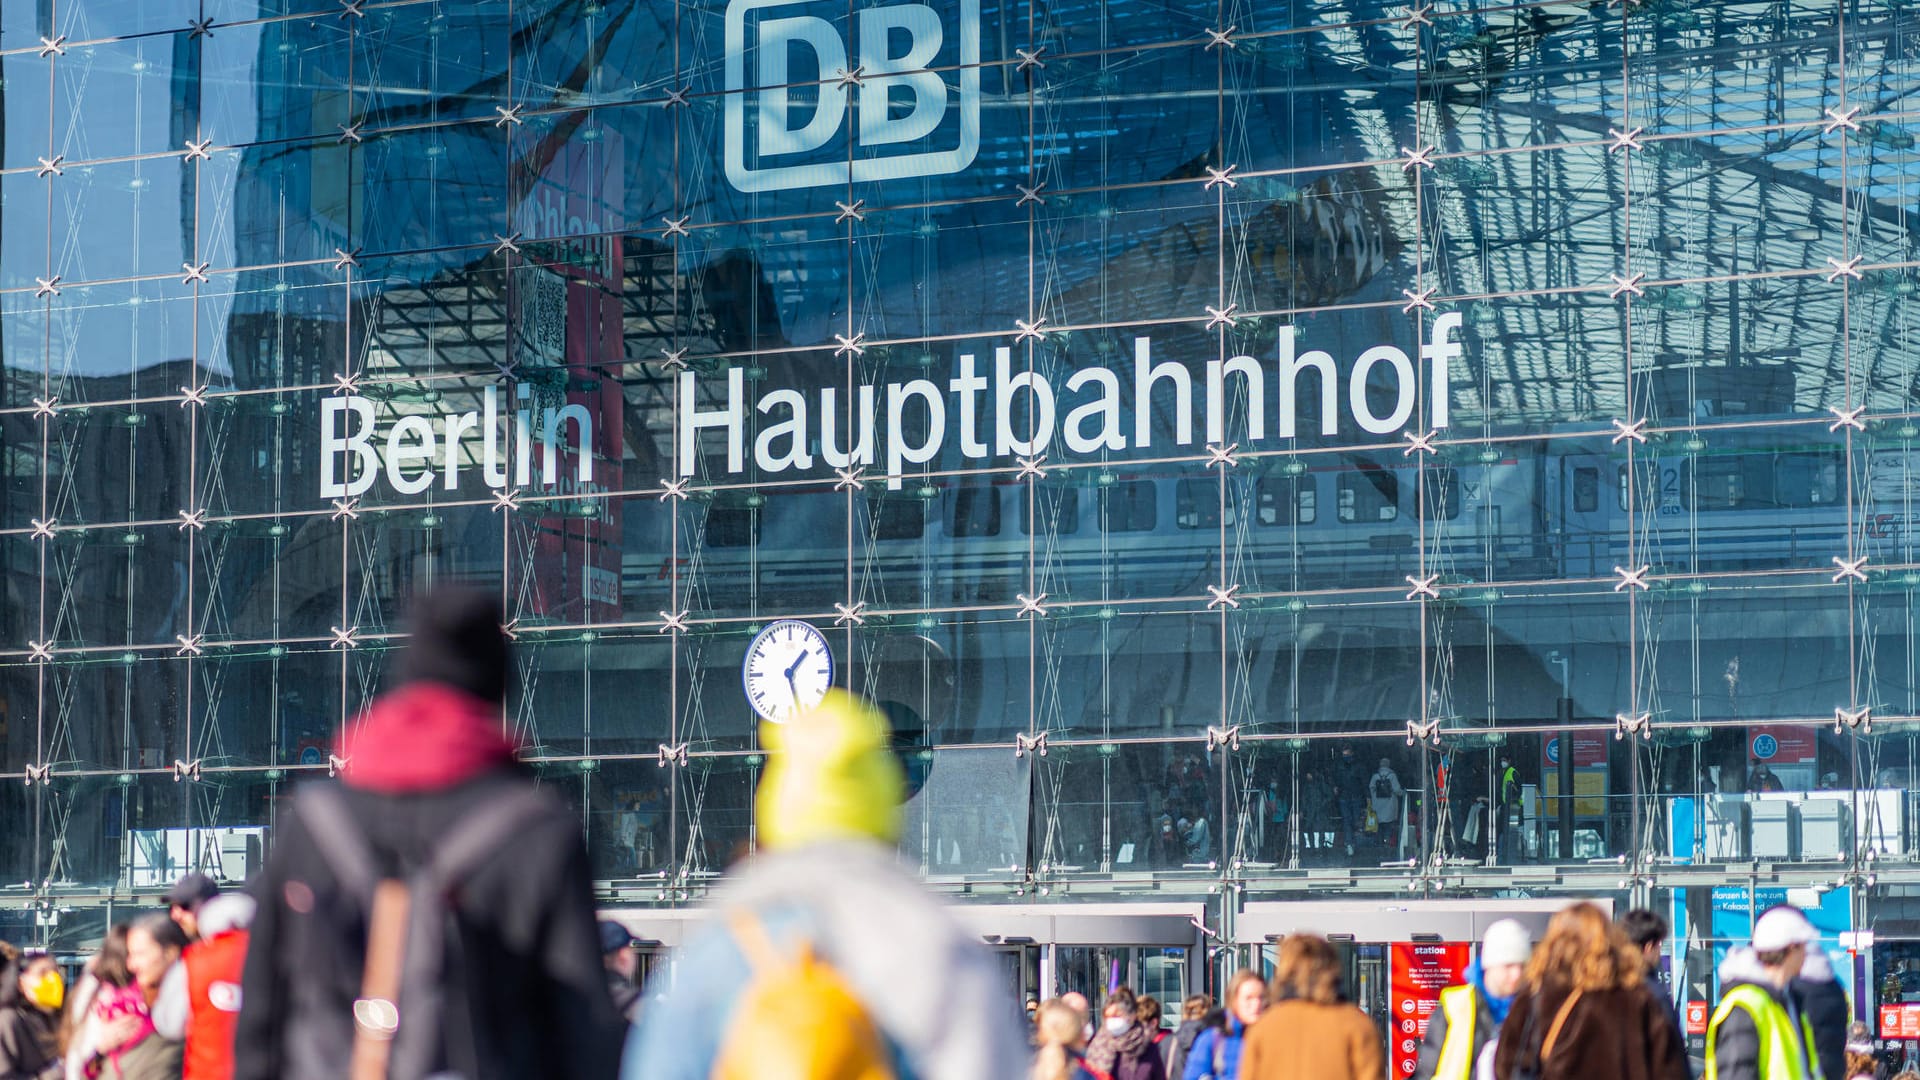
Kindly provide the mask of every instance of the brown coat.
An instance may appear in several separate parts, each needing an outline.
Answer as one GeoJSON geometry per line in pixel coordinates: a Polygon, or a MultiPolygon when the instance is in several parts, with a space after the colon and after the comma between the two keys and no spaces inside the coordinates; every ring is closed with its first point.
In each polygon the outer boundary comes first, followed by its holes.
{"type": "Polygon", "coordinates": [[[1239,1080],[1380,1080],[1386,1075],[1381,1035],[1367,1015],[1350,1004],[1319,1004],[1303,1000],[1286,1000],[1271,1006],[1246,1034],[1238,1070],[1239,1080]]]}
{"type": "MultiPolygon", "coordinates": [[[[1688,1080],[1685,1049],[1655,994],[1644,983],[1631,989],[1585,992],[1569,1011],[1555,1044],[1539,1070],[1540,1080],[1574,1080],[1591,1077],[1606,1077],[1610,1080],[1688,1080]]],[[[1510,1080],[1521,1061],[1530,1063],[1569,993],[1561,987],[1549,986],[1539,993],[1523,988],[1501,1029],[1493,1063],[1497,1080],[1510,1080]],[[1529,1041],[1526,1022],[1536,1010],[1539,1014],[1529,1041]]]]}

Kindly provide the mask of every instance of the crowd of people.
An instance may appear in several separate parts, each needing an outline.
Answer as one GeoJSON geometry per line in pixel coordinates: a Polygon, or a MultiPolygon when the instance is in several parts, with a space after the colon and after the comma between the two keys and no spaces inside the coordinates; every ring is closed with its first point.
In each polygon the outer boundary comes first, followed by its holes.
{"type": "MultiPolygon", "coordinates": [[[[282,817],[265,867],[242,891],[190,873],[166,894],[166,907],[113,927],[69,986],[54,957],[0,946],[0,1080],[396,1080],[520,1078],[942,1080],[1379,1080],[1386,1072],[1380,1028],[1347,997],[1337,947],[1312,933],[1284,937],[1267,976],[1244,970],[1228,981],[1222,1001],[1190,996],[1171,1022],[1161,1002],[1116,984],[1096,1006],[1079,993],[1029,1005],[1030,1027],[1020,1030],[994,958],[896,859],[906,779],[882,715],[844,691],[760,734],[768,762],[756,795],[759,849],[734,869],[698,934],[682,949],[672,985],[642,1003],[630,933],[595,917],[588,860],[575,813],[526,773],[500,721],[512,656],[491,598],[453,590],[417,606],[393,686],[341,735],[339,782],[301,785],[282,817]]],[[[1418,1056],[1416,1080],[1557,1080],[1576,1077],[1691,1080],[1682,1025],[1654,978],[1667,926],[1644,910],[1614,921],[1589,903],[1555,913],[1538,945],[1518,922],[1491,924],[1462,985],[1442,990],[1418,1056]]],[[[1778,906],[1755,920],[1751,944],[1727,955],[1704,1043],[1709,1080],[1887,1080],[1802,912],[1778,906]]],[[[1392,795],[1385,783],[1332,812],[1350,822],[1382,816],[1365,800],[1392,795]]]]}

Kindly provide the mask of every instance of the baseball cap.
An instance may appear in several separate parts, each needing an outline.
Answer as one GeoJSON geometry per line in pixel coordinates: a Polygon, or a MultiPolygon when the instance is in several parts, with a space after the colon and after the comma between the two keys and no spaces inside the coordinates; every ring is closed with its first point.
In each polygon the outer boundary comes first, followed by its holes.
{"type": "Polygon", "coordinates": [[[1483,967],[1511,964],[1525,964],[1531,956],[1532,946],[1531,935],[1523,925],[1512,919],[1501,919],[1489,925],[1483,936],[1479,961],[1483,967]]]}
{"type": "Polygon", "coordinates": [[[609,920],[600,920],[598,924],[598,935],[602,955],[610,954],[630,946],[634,939],[630,932],[620,923],[609,920]]]}
{"type": "Polygon", "coordinates": [[[200,905],[220,894],[219,886],[208,876],[197,872],[187,874],[178,879],[163,897],[169,906],[179,906],[191,911],[197,910],[200,905]]]}
{"type": "Polygon", "coordinates": [[[1781,904],[1768,910],[1755,923],[1751,947],[1760,952],[1770,952],[1787,949],[1795,945],[1807,945],[1818,941],[1819,934],[1799,909],[1781,904]]]}

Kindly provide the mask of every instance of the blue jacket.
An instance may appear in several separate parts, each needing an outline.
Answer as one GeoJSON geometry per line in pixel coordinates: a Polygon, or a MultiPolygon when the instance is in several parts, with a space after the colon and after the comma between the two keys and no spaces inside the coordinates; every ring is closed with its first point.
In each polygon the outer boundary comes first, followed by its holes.
{"type": "Polygon", "coordinates": [[[1225,1033],[1218,1027],[1209,1027],[1198,1036],[1186,1058],[1182,1080],[1236,1080],[1244,1039],[1245,1026],[1229,1014],[1225,1033]],[[1213,1073],[1216,1043],[1221,1043],[1219,1058],[1223,1070],[1218,1074],[1213,1073]]]}

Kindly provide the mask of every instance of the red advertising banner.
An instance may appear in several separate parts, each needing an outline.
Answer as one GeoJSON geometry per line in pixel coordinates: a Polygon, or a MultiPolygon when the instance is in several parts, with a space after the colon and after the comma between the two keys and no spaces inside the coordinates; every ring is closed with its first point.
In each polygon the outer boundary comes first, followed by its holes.
{"type": "Polygon", "coordinates": [[[1710,1011],[1709,1002],[1702,1000],[1691,1000],[1687,1003],[1685,1019],[1687,1035],[1705,1035],[1709,1030],[1710,1011]]]}
{"type": "Polygon", "coordinates": [[[1900,1039],[1911,1040],[1920,1039],[1920,1004],[1900,1003],[1896,1004],[1883,1004],[1879,1007],[1880,1037],[1886,1039],[1900,1039]]]}
{"type": "Polygon", "coordinates": [[[1442,989],[1464,982],[1464,973],[1471,960],[1471,945],[1467,943],[1430,943],[1396,942],[1391,945],[1391,994],[1390,1043],[1393,1077],[1411,1077],[1417,1069],[1419,1048],[1442,989]]]}

